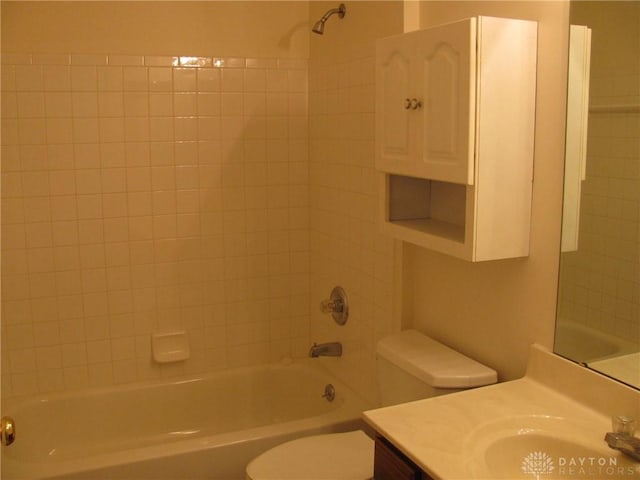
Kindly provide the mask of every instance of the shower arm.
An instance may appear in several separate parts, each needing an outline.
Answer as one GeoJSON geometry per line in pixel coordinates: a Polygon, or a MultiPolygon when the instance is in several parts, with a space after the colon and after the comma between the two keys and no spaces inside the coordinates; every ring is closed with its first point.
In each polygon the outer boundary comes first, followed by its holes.
{"type": "Polygon", "coordinates": [[[344,18],[346,11],[346,7],[344,3],[341,3],[338,8],[331,9],[324,14],[319,21],[315,23],[312,29],[313,32],[322,35],[324,32],[324,26],[326,22],[332,15],[337,13],[340,19],[344,18]]]}
{"type": "Polygon", "coordinates": [[[339,8],[335,8],[331,9],[324,14],[320,20],[320,22],[325,23],[331,15],[338,13],[340,19],[344,17],[346,12],[346,8],[344,4],[340,4],[339,8]]]}

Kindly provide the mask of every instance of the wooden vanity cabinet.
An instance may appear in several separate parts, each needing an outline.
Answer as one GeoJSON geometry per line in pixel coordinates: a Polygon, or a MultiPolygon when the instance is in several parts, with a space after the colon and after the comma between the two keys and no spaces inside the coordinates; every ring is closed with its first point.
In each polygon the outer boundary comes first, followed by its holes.
{"type": "Polygon", "coordinates": [[[374,480],[436,480],[428,475],[387,440],[383,437],[377,436],[375,440],[374,469],[374,480]]]}
{"type": "Polygon", "coordinates": [[[533,173],[537,46],[537,23],[530,21],[489,17],[475,17],[440,26],[380,39],[376,47],[376,168],[381,172],[379,217],[382,231],[402,240],[470,261],[479,261],[528,256],[529,249],[530,216],[533,173]]]}

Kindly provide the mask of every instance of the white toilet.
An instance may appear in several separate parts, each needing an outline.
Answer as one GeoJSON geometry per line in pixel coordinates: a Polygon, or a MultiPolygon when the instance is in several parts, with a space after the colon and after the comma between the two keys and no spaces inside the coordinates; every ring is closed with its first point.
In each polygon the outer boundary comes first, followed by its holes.
{"type": "MultiPolygon", "coordinates": [[[[407,330],[383,339],[377,344],[377,365],[381,407],[441,395],[475,387],[491,384],[497,382],[497,375],[495,371],[447,347],[415,330],[407,330]]],[[[246,480],[367,480],[373,478],[374,441],[361,430],[351,432],[310,436],[284,443],[265,452],[251,461],[246,468],[246,480]]]]}

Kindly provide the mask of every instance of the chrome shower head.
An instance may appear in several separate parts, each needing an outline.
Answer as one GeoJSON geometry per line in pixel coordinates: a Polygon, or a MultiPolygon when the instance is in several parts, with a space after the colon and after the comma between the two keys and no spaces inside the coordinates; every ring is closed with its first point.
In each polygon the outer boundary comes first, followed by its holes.
{"type": "Polygon", "coordinates": [[[320,20],[315,23],[312,29],[313,32],[322,35],[324,32],[324,25],[330,16],[337,13],[341,20],[345,15],[346,11],[346,7],[344,4],[340,4],[338,8],[331,9],[324,14],[320,20]]]}
{"type": "Polygon", "coordinates": [[[318,20],[314,25],[312,29],[313,32],[318,34],[321,35],[324,33],[324,27],[325,21],[321,20],[318,20]]]}

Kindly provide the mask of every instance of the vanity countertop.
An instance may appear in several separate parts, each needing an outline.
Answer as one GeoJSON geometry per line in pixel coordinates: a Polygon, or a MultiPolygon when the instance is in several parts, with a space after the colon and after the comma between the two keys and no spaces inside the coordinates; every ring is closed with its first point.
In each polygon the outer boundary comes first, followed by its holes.
{"type": "MultiPolygon", "coordinates": [[[[485,453],[492,442],[506,436],[508,440],[500,451],[504,461],[524,479],[533,477],[524,471],[523,463],[528,454],[535,454],[525,448],[511,450],[510,439],[520,440],[522,434],[533,433],[561,438],[569,442],[577,440],[584,449],[576,452],[563,450],[555,444],[543,453],[555,462],[555,476],[571,467],[572,457],[596,457],[596,462],[616,463],[627,468],[632,463],[619,452],[608,448],[603,439],[606,432],[611,430],[610,415],[629,415],[638,417],[640,410],[640,392],[608,379],[552,354],[534,345],[526,377],[517,380],[389,407],[364,412],[364,420],[397,447],[428,474],[438,479],[496,478],[487,468],[485,453]],[[568,379],[562,381],[562,375],[570,375],[568,379]]],[[[581,471],[591,478],[605,478],[596,471],[581,471]]],[[[640,470],[626,471],[633,478],[640,478],[640,470]]],[[[584,458],[582,468],[597,468],[599,465],[584,465],[584,458]]],[[[581,462],[580,458],[575,458],[573,462],[581,462]]]]}

